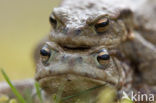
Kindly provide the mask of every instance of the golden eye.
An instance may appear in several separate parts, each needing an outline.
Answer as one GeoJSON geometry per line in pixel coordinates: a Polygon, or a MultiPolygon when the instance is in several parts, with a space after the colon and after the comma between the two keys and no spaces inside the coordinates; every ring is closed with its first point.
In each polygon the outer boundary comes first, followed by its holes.
{"type": "Polygon", "coordinates": [[[104,49],[100,51],[97,57],[97,59],[100,65],[101,64],[102,65],[107,64],[110,59],[110,54],[109,56],[108,52],[104,49]]]}
{"type": "Polygon", "coordinates": [[[57,25],[57,21],[53,15],[51,16],[50,16],[49,20],[51,24],[55,29],[57,25]]]}
{"type": "Polygon", "coordinates": [[[95,28],[97,33],[101,33],[105,32],[109,24],[109,19],[107,18],[103,18],[99,20],[98,20],[96,24],[95,23],[95,28]]]}
{"type": "Polygon", "coordinates": [[[51,55],[51,53],[50,49],[45,46],[46,47],[43,47],[40,51],[41,58],[42,62],[46,63],[49,59],[51,55]]]}

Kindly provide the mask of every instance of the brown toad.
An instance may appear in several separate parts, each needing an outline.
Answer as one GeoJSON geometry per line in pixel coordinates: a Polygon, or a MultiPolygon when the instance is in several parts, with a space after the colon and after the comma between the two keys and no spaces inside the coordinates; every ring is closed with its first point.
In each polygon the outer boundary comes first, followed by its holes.
{"type": "MultiPolygon", "coordinates": [[[[60,7],[54,9],[50,17],[50,22],[53,28],[50,33],[50,36],[44,40],[42,42],[36,50],[35,57],[37,66],[35,78],[39,83],[44,91],[45,95],[50,95],[57,92],[59,87],[63,83],[61,82],[65,83],[63,94],[65,96],[70,95],[76,92],[80,89],[84,90],[95,86],[103,84],[110,85],[116,88],[119,92],[123,91],[129,91],[133,89],[138,89],[137,87],[141,85],[142,88],[149,89],[149,88],[153,90],[156,83],[156,68],[156,50],[155,46],[156,42],[156,22],[154,18],[156,17],[155,13],[156,3],[154,0],[139,0],[137,1],[131,0],[77,0],[73,1],[69,0],[64,0],[60,6],[60,7]],[[132,77],[132,70],[135,73],[132,77]]],[[[2,90],[3,93],[7,90],[2,90]]],[[[30,87],[32,84],[30,82],[30,87]]],[[[23,84],[19,85],[22,86],[23,84]]]]}

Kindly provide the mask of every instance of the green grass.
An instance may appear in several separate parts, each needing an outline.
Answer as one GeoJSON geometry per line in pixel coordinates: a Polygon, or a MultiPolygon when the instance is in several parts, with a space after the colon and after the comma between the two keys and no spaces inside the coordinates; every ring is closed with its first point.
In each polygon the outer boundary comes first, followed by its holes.
{"type": "MultiPolygon", "coordinates": [[[[1,71],[1,72],[6,81],[9,85],[12,91],[16,97],[16,99],[11,99],[7,96],[1,96],[0,99],[0,103],[33,103],[33,99],[35,99],[31,96],[31,92],[27,92],[26,95],[22,96],[15,87],[12,83],[8,76],[2,68],[1,71]],[[6,102],[3,102],[4,101],[6,102]]],[[[120,100],[116,101],[118,102],[113,101],[116,99],[114,99],[116,95],[114,94],[116,94],[116,90],[113,88],[105,88],[105,89],[101,91],[97,97],[98,97],[96,102],[94,103],[109,103],[107,102],[111,103],[134,103],[128,98],[124,98],[120,100]]],[[[83,91],[81,91],[70,96],[64,97],[62,97],[63,89],[64,91],[64,85],[66,84],[62,83],[58,90],[58,92],[54,95],[52,99],[53,99],[54,103],[63,103],[68,100],[75,98],[73,97],[78,97],[84,95],[82,96],[86,98],[85,96],[87,95],[92,91],[98,88],[100,88],[104,86],[105,85],[101,85],[91,88],[87,89],[83,91]]],[[[41,89],[38,83],[36,81],[34,85],[35,86],[36,92],[36,94],[38,101],[37,103],[49,103],[51,102],[45,101],[43,101],[41,93],[41,89]]],[[[78,99],[77,98],[76,102],[72,102],[75,103],[89,103],[91,102],[87,102],[90,100],[84,101],[80,99],[82,98],[78,99]]]]}
{"type": "Polygon", "coordinates": [[[105,85],[98,85],[100,86],[96,86],[92,88],[86,89],[88,90],[80,91],[80,92],[73,95],[62,98],[63,101],[70,99],[74,97],[76,97],[87,93],[92,91],[96,89],[104,86],[105,85]]]}
{"type": "MultiPolygon", "coordinates": [[[[30,103],[31,100],[31,102],[33,101],[30,99],[34,99],[31,97],[31,93],[27,93],[24,95],[28,98],[26,99],[24,99],[24,98],[18,91],[12,83],[8,76],[2,68],[1,71],[1,72],[4,78],[10,87],[12,91],[20,103],[30,103]]],[[[41,90],[39,85],[36,81],[34,85],[35,85],[35,86],[37,97],[38,97],[40,101],[38,102],[43,103],[43,100],[41,94],[41,90]]],[[[11,103],[18,103],[14,100],[16,99],[12,99],[8,102],[11,103]]]]}
{"type": "Polygon", "coordinates": [[[21,103],[27,103],[22,96],[13,85],[10,80],[6,73],[5,73],[3,69],[1,69],[1,72],[4,77],[6,81],[9,85],[12,91],[15,95],[19,101],[21,103]]]}
{"type": "Polygon", "coordinates": [[[41,94],[41,90],[39,85],[36,81],[35,84],[35,86],[37,94],[38,98],[39,96],[40,102],[41,103],[43,103],[42,95],[41,94]]]}

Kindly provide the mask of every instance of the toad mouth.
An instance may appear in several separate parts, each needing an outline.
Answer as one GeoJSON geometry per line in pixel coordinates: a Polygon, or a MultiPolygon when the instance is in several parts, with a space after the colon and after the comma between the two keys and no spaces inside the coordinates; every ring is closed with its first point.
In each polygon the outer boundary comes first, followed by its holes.
{"type": "Polygon", "coordinates": [[[77,47],[70,45],[71,46],[67,45],[69,46],[61,46],[65,49],[74,50],[88,50],[92,48],[88,46],[79,46],[77,47]]]}
{"type": "Polygon", "coordinates": [[[60,45],[64,50],[77,51],[87,51],[91,49],[92,47],[88,45],[81,45],[77,46],[75,45],[65,44],[61,45],[60,43],[60,45]]]}
{"type": "MultiPolygon", "coordinates": [[[[61,72],[57,73],[53,71],[54,72],[51,72],[46,74],[42,74],[39,76],[36,75],[36,79],[40,85],[43,90],[47,93],[49,94],[53,94],[57,92],[58,92],[59,88],[63,86],[63,93],[64,97],[66,95],[73,95],[73,94],[78,92],[80,91],[87,90],[94,87],[101,86],[102,84],[102,87],[92,92],[96,92],[103,88],[108,87],[115,87],[115,89],[117,85],[116,82],[114,82],[110,80],[106,80],[106,78],[104,78],[96,77],[92,75],[87,73],[87,74],[71,72],[70,70],[70,72],[68,71],[60,73],[61,72]]],[[[43,73],[42,71],[41,73],[43,73]]]]}
{"type": "Polygon", "coordinates": [[[63,75],[59,75],[47,76],[38,80],[39,83],[42,89],[48,94],[53,94],[58,93],[58,90],[59,92],[61,87],[62,89],[61,88],[62,95],[65,99],[67,95],[68,96],[72,96],[72,98],[77,96],[81,95],[87,91],[88,91],[92,94],[94,95],[103,89],[109,87],[113,87],[115,86],[109,83],[104,81],[91,78],[90,78],[83,76],[78,76],[71,74],[61,74],[63,75]]]}
{"type": "Polygon", "coordinates": [[[79,75],[81,74],[71,73],[61,73],[57,74],[53,74],[45,75],[41,77],[36,77],[36,79],[38,82],[47,80],[51,79],[55,80],[54,79],[60,78],[58,79],[63,78],[65,79],[63,80],[69,81],[76,80],[80,79],[81,82],[81,80],[85,81],[89,81],[93,82],[97,84],[103,84],[101,85],[108,84],[113,86],[117,85],[113,82],[111,81],[102,80],[102,79],[97,77],[93,77],[90,75],[81,75],[83,74],[79,75]]]}

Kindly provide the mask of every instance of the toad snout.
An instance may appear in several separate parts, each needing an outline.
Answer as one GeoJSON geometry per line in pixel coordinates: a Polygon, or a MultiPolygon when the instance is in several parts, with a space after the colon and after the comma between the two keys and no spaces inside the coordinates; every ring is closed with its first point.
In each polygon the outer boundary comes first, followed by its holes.
{"type": "Polygon", "coordinates": [[[71,66],[73,66],[79,63],[82,63],[83,61],[83,57],[81,56],[77,56],[79,55],[75,56],[66,55],[62,56],[62,57],[61,61],[70,65],[71,66]]]}

